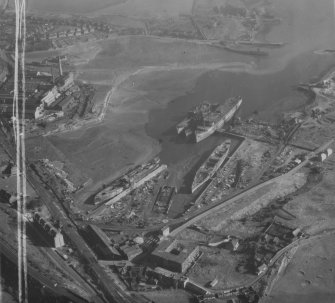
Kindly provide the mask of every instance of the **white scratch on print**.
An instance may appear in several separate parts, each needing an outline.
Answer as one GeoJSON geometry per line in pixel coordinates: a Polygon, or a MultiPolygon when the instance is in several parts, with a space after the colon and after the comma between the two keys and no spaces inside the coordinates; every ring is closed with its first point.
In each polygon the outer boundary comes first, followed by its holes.
{"type": "Polygon", "coordinates": [[[25,145],[25,105],[26,101],[25,88],[25,64],[26,14],[26,0],[15,0],[16,23],[15,40],[15,53],[14,76],[13,120],[13,127],[16,146],[17,185],[17,231],[18,253],[18,298],[19,302],[28,302],[28,290],[27,267],[26,225],[25,219],[26,209],[26,198],[27,194],[26,185],[26,168],[25,145]],[[19,72],[19,66],[21,67],[19,72]]]}

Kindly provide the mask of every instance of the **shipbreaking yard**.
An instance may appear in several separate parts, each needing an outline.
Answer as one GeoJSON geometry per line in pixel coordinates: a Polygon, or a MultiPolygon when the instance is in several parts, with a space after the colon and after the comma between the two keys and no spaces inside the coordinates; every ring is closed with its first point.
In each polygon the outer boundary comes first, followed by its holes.
{"type": "Polygon", "coordinates": [[[333,24],[333,17],[317,18],[326,6],[302,0],[313,14],[293,8],[291,1],[226,1],[142,1],[109,1],[117,4],[87,16],[27,15],[27,57],[25,86],[27,93],[25,129],[27,162],[27,208],[24,217],[19,211],[17,187],[17,170],[12,115],[13,111],[14,67],[13,45],[15,14],[1,11],[2,21],[0,76],[1,121],[0,154],[0,250],[2,257],[0,267],[10,276],[3,279],[15,281],[18,264],[18,219],[26,223],[28,259],[29,291],[37,293],[37,300],[51,299],[81,303],[189,302],[218,303],[273,302],[287,302],[280,285],[297,295],[292,301],[311,302],[321,285],[324,294],[334,287],[332,245],[335,233],[334,190],[335,166],[335,71],[330,71],[320,79],[294,88],[307,90],[308,99],[291,89],[301,81],[307,81],[331,66],[333,49],[315,52],[315,47],[327,47],[333,34],[317,31],[319,25],[333,24]],[[171,14],[175,3],[183,2],[184,8],[171,14]],[[278,26],[276,34],[269,33],[278,26]],[[236,102],[225,102],[230,98],[236,102]]]}
{"type": "MultiPolygon", "coordinates": [[[[171,175],[168,167],[157,157],[130,170],[92,195],[85,203],[85,212],[81,211],[74,198],[74,194],[80,189],[79,180],[73,181],[67,171],[70,167],[61,162],[46,159],[36,160],[30,167],[45,184],[51,184],[55,194],[63,200],[63,205],[80,227],[80,234],[85,240],[108,277],[123,291],[136,293],[148,298],[155,297],[151,292],[167,292],[172,288],[183,289],[185,293],[194,297],[200,302],[258,302],[260,296],[267,292],[267,281],[271,281],[289,262],[297,248],[318,235],[301,220],[292,202],[319,181],[327,164],[332,158],[333,139],[328,132],[323,132],[318,144],[311,146],[297,139],[297,135],[307,130],[313,122],[320,121],[320,117],[307,109],[306,113],[286,115],[280,123],[275,125],[253,119],[243,120],[236,116],[228,126],[218,130],[215,135],[232,142],[228,155],[222,164],[208,180],[192,194],[189,180],[184,179],[178,186],[171,186],[169,180],[171,175]]],[[[63,274],[86,276],[70,244],[62,238],[63,227],[37,200],[32,208],[37,213],[31,213],[36,228],[48,233],[51,237],[49,245],[54,246],[57,257],[71,265],[72,271],[63,274]]],[[[2,173],[6,183],[10,182],[13,164],[6,156],[2,161],[2,173]]],[[[8,190],[1,195],[12,205],[14,190],[7,186],[8,190]]],[[[184,175],[192,179],[201,162],[184,175]]],[[[87,296],[74,286],[74,292],[87,296]]]]}
{"type": "MultiPolygon", "coordinates": [[[[172,287],[182,289],[195,296],[199,302],[230,302],[258,302],[258,298],[266,291],[267,280],[272,281],[273,277],[286,266],[299,245],[310,239],[310,235],[299,222],[298,214],[285,209],[287,205],[317,180],[323,165],[332,154],[333,141],[325,140],[317,148],[304,145],[294,139],[310,118],[302,114],[298,120],[295,114],[291,114],[276,126],[253,119],[243,121],[236,117],[231,125],[219,131],[218,135],[224,140],[229,138],[234,142],[227,158],[213,176],[193,194],[178,193],[185,185],[169,186],[169,168],[163,165],[163,169],[139,185],[129,189],[129,193],[119,199],[108,200],[92,206],[90,210],[78,216],[83,230],[82,235],[88,242],[102,266],[113,275],[119,275],[118,285],[123,289],[151,297],[150,292],[163,292],[172,287]],[[171,208],[187,196],[184,211],[176,214],[171,208]]],[[[132,174],[130,170],[125,176],[132,174]]]]}

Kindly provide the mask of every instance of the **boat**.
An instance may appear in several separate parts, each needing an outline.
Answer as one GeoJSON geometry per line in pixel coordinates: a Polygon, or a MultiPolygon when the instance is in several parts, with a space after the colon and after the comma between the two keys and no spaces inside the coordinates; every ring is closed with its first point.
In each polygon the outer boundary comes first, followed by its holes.
{"type": "Polygon", "coordinates": [[[216,147],[210,155],[197,171],[194,178],[191,188],[192,193],[194,192],[212,177],[224,162],[229,152],[231,144],[231,140],[227,138],[223,143],[216,147]]]}
{"type": "Polygon", "coordinates": [[[206,103],[207,102],[202,103],[194,108],[190,111],[185,119],[176,126],[178,135],[182,133],[187,137],[192,135],[196,143],[201,141],[206,138],[212,134],[218,129],[222,128],[224,124],[230,120],[238,109],[242,103],[242,98],[238,96],[237,97],[229,98],[223,105],[206,103]]]}

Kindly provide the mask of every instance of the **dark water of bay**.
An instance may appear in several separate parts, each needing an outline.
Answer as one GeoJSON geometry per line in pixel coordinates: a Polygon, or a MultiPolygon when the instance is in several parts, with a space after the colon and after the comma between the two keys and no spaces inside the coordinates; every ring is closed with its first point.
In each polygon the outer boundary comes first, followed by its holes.
{"type": "Polygon", "coordinates": [[[322,56],[314,53],[316,49],[335,48],[335,38],[334,33],[335,23],[333,2],[329,0],[324,0],[317,3],[311,0],[281,0],[274,3],[276,11],[280,14],[282,20],[281,24],[261,33],[256,39],[278,42],[283,42],[287,44],[282,48],[269,51],[269,57],[259,58],[248,57],[254,63],[258,72],[263,72],[263,74],[252,74],[244,72],[227,72],[213,71],[203,74],[198,80],[192,92],[171,101],[166,108],[151,111],[146,129],[148,134],[162,142],[162,150],[160,154],[162,161],[173,167],[180,165],[188,159],[198,157],[213,149],[223,139],[217,136],[209,138],[198,144],[191,144],[177,137],[175,126],[186,114],[194,106],[204,101],[215,103],[221,103],[231,96],[238,95],[242,96],[244,101],[238,114],[245,118],[250,116],[256,111],[260,119],[273,121],[279,118],[281,113],[298,109],[309,101],[307,96],[295,90],[296,86],[302,82],[314,81],[330,69],[335,66],[335,55],[329,55],[322,56]]]}
{"type": "Polygon", "coordinates": [[[175,127],[178,122],[184,118],[188,111],[196,105],[204,101],[208,101],[212,103],[222,103],[228,98],[235,95],[240,95],[244,100],[239,113],[244,118],[253,115],[256,110],[258,112],[257,117],[264,120],[273,121],[279,118],[281,113],[301,108],[308,100],[307,96],[299,92],[294,88],[301,82],[313,81],[335,64],[335,56],[320,56],[311,52],[301,55],[290,62],[284,70],[274,73],[259,75],[242,72],[223,72],[215,71],[209,72],[200,77],[197,82],[193,91],[188,94],[171,101],[165,109],[155,109],[150,112],[149,121],[146,128],[149,135],[162,142],[162,151],[160,154],[161,160],[169,165],[175,165],[178,161],[182,161],[191,156],[198,156],[211,149],[222,140],[219,136],[209,138],[198,144],[192,144],[181,137],[177,136],[175,127]]]}

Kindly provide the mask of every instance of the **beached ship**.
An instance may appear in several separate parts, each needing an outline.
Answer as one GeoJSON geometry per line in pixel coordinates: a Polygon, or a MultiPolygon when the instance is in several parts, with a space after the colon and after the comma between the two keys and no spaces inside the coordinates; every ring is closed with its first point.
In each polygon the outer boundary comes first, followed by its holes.
{"type": "Polygon", "coordinates": [[[127,194],[132,190],[140,186],[145,182],[149,180],[154,177],[166,168],[166,165],[160,165],[160,159],[157,157],[145,164],[139,165],[134,168],[130,170],[123,176],[115,180],[107,187],[95,195],[94,200],[94,204],[99,204],[104,203],[111,204],[117,201],[123,197],[127,194]]]}
{"type": "Polygon", "coordinates": [[[228,122],[233,116],[241,105],[242,103],[242,98],[238,96],[238,97],[229,98],[223,105],[206,103],[203,103],[197,106],[191,111],[188,113],[187,117],[176,126],[178,134],[184,133],[186,137],[193,135],[195,142],[199,142],[203,140],[212,134],[218,129],[222,128],[226,122],[228,122]]]}
{"type": "Polygon", "coordinates": [[[242,98],[238,96],[239,97],[230,98],[222,105],[218,106],[215,111],[211,111],[203,115],[202,119],[202,123],[198,124],[194,132],[195,138],[195,142],[199,142],[203,140],[211,135],[218,129],[222,128],[226,122],[228,122],[233,116],[241,105],[242,103],[242,98]]]}
{"type": "Polygon", "coordinates": [[[197,171],[194,178],[191,189],[192,193],[195,191],[212,177],[215,173],[218,170],[225,160],[229,152],[231,144],[231,141],[228,139],[214,149],[214,150],[204,163],[201,166],[197,171]]]}

